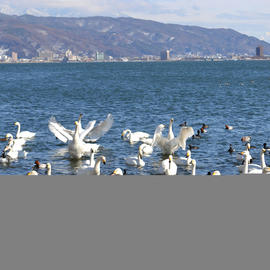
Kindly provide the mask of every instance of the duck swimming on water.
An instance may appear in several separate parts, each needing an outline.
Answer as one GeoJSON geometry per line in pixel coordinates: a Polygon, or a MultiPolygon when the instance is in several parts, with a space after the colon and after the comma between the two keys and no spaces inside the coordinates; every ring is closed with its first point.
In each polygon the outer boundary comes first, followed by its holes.
{"type": "Polygon", "coordinates": [[[192,139],[200,139],[201,138],[200,131],[201,130],[197,130],[197,134],[194,135],[193,134],[192,139]]]}
{"type": "Polygon", "coordinates": [[[232,146],[232,144],[230,144],[230,146],[228,150],[228,151],[231,155],[235,150],[232,146]]]}

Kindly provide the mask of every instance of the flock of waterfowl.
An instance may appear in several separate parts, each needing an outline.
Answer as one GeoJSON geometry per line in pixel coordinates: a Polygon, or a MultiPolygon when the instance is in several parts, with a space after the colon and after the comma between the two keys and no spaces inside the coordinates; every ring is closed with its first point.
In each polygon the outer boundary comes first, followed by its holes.
{"type": "MultiPolygon", "coordinates": [[[[158,147],[162,154],[168,157],[162,161],[157,174],[176,175],[178,166],[183,166],[190,170],[192,175],[196,175],[196,160],[191,157],[191,150],[200,148],[196,146],[189,144],[185,157],[174,157],[174,153],[180,148],[186,150],[186,143],[188,139],[200,139],[210,126],[203,124],[196,134],[191,126],[187,126],[186,122],[180,124],[180,131],[176,137],[173,132],[173,125],[174,119],[172,118],[169,123],[167,137],[163,136],[165,125],[161,124],[157,126],[153,136],[145,132],[133,132],[129,129],[124,130],[121,135],[122,139],[132,144],[140,143],[138,150],[138,154],[134,156],[129,156],[125,158],[126,165],[141,168],[145,166],[145,162],[144,157],[151,156],[154,150],[158,147]]],[[[52,116],[49,120],[48,127],[52,134],[63,143],[67,144],[69,157],[76,160],[80,159],[86,156],[91,157],[76,172],[77,174],[96,175],[102,174],[101,169],[101,163],[106,164],[106,156],[100,156],[95,159],[95,154],[99,151],[100,145],[96,143],[100,137],[109,131],[113,124],[113,118],[111,114],[108,114],[106,119],[95,126],[97,120],[89,121],[84,129],[81,122],[82,114],[80,114],[79,118],[75,123],[75,129],[71,130],[67,129],[52,116]]],[[[0,163],[7,164],[19,158],[25,158],[28,154],[23,148],[27,141],[34,139],[36,133],[27,131],[21,131],[20,122],[14,123],[18,128],[15,137],[10,133],[7,133],[5,137],[0,141],[7,141],[7,145],[3,149],[0,159],[0,163]]],[[[244,136],[240,140],[246,144],[246,148],[244,151],[237,153],[236,157],[240,162],[238,167],[239,173],[246,174],[270,174],[270,167],[266,166],[264,154],[270,150],[265,142],[260,153],[260,164],[253,164],[253,160],[250,152],[251,144],[250,146],[251,136],[244,136]]],[[[26,173],[27,175],[52,174],[52,168],[51,163],[43,164],[36,160],[33,167],[26,173]]],[[[124,175],[127,171],[126,169],[116,168],[111,175],[124,175]]],[[[220,175],[220,171],[207,172],[210,175],[220,175]]],[[[232,154],[235,150],[231,144],[228,152],[232,154]]],[[[232,130],[233,126],[225,125],[225,129],[232,130]]]]}

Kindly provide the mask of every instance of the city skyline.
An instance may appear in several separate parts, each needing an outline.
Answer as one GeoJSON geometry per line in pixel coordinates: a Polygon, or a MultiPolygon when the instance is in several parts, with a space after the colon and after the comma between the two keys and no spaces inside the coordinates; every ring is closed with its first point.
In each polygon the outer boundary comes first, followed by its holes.
{"type": "Polygon", "coordinates": [[[122,17],[130,17],[142,19],[152,20],[164,23],[170,23],[186,25],[193,25],[211,28],[230,28],[250,36],[253,36],[270,43],[270,27],[268,22],[270,14],[270,2],[265,0],[252,0],[247,3],[242,0],[236,1],[229,0],[225,1],[220,1],[206,0],[202,2],[197,0],[178,0],[174,1],[170,0],[155,1],[151,0],[138,0],[134,1],[116,0],[111,1],[105,0],[101,1],[93,0],[82,0],[78,1],[72,0],[40,0],[36,1],[30,0],[3,0],[0,4],[0,12],[11,15],[21,15],[26,14],[38,16],[77,17],[99,16],[122,17]]]}

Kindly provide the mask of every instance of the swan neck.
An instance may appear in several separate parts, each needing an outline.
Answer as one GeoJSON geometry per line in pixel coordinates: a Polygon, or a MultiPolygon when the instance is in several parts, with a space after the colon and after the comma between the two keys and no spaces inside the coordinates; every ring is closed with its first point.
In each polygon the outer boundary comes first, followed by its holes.
{"type": "Polygon", "coordinates": [[[249,156],[245,155],[244,168],[244,174],[248,174],[248,157],[249,156]]]}
{"type": "Polygon", "coordinates": [[[47,171],[47,175],[51,175],[51,168],[48,168],[47,171]]]}
{"type": "Polygon", "coordinates": [[[94,152],[91,152],[90,157],[90,165],[93,165],[95,161],[94,158],[94,152]]]}
{"type": "Polygon", "coordinates": [[[174,136],[172,128],[172,121],[170,121],[169,125],[168,138],[169,140],[170,138],[170,140],[174,138],[174,136]]]}
{"type": "Polygon", "coordinates": [[[78,141],[79,139],[79,128],[77,124],[75,127],[74,140],[74,141],[78,141]]]}
{"type": "Polygon", "coordinates": [[[16,135],[17,138],[19,138],[20,132],[21,126],[20,128],[20,123],[18,123],[18,127],[16,135]]]}
{"type": "Polygon", "coordinates": [[[261,152],[261,165],[262,169],[266,167],[265,158],[264,152],[261,152]]]}
{"type": "Polygon", "coordinates": [[[100,167],[101,159],[99,158],[96,163],[94,167],[94,172],[97,174],[95,175],[100,175],[100,167]]]}
{"type": "Polygon", "coordinates": [[[192,175],[196,175],[196,166],[195,163],[192,167],[192,175]]]}

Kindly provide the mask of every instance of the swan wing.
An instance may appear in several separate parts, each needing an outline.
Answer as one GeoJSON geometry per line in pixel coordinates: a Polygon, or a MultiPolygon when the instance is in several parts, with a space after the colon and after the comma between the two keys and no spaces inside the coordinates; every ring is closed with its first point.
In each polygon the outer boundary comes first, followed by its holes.
{"type": "Polygon", "coordinates": [[[96,122],[96,120],[91,120],[93,121],[89,121],[85,129],[83,129],[81,133],[79,135],[80,139],[82,140],[87,136],[90,131],[91,133],[91,129],[92,131],[96,122]]]}
{"type": "Polygon", "coordinates": [[[181,147],[183,151],[184,150],[186,149],[186,140],[194,135],[194,131],[192,127],[183,126],[180,131],[179,135],[176,139],[177,145],[178,143],[178,148],[181,147]]]}
{"type": "Polygon", "coordinates": [[[111,114],[108,114],[106,119],[103,121],[102,121],[87,134],[87,136],[89,139],[89,141],[94,142],[96,141],[106,133],[109,131],[112,126],[114,120],[111,114]]]}
{"type": "Polygon", "coordinates": [[[72,141],[73,139],[73,137],[74,131],[69,130],[65,128],[58,122],[56,120],[54,116],[52,116],[49,120],[48,127],[51,132],[60,140],[65,143],[68,141],[72,141]]]}

